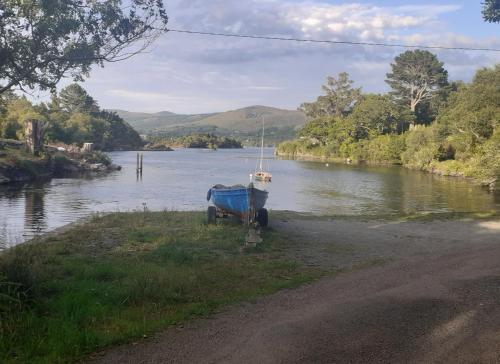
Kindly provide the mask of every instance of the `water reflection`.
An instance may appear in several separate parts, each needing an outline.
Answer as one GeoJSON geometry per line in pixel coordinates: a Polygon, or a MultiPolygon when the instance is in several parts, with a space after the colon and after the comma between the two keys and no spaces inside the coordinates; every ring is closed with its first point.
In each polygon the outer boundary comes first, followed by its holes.
{"type": "MultiPolygon", "coordinates": [[[[111,154],[116,163],[122,165],[123,169],[106,176],[83,179],[54,179],[49,182],[20,185],[0,186],[0,242],[16,244],[37,234],[74,221],[97,211],[121,211],[143,208],[143,203],[153,210],[169,209],[198,210],[207,208],[205,196],[209,187],[219,183],[228,185],[248,183],[259,157],[258,149],[249,148],[241,150],[219,150],[215,152],[206,152],[202,150],[184,150],[172,152],[144,152],[144,171],[142,180],[136,178],[136,152],[119,152],[111,154]]],[[[500,193],[493,194],[462,179],[446,178],[396,167],[351,166],[287,160],[273,160],[273,149],[267,149],[266,155],[273,178],[273,183],[255,182],[256,187],[269,190],[268,208],[328,214],[390,214],[420,212],[441,212],[445,211],[476,212],[497,211],[500,204],[500,193]]]]}
{"type": "Polygon", "coordinates": [[[316,174],[315,179],[304,185],[303,191],[308,195],[320,196],[325,199],[325,206],[335,199],[337,211],[342,214],[357,213],[387,213],[444,212],[474,212],[497,211],[500,197],[498,192],[494,193],[475,185],[464,179],[439,176],[392,166],[383,167],[361,166],[331,165],[327,166],[323,163],[311,162],[299,162],[303,169],[322,172],[316,174]]]}
{"type": "Polygon", "coordinates": [[[37,181],[28,188],[24,188],[24,198],[25,202],[24,217],[25,224],[24,227],[26,231],[32,231],[36,233],[39,233],[45,230],[47,226],[45,219],[45,206],[44,202],[45,194],[45,184],[37,181]]]}

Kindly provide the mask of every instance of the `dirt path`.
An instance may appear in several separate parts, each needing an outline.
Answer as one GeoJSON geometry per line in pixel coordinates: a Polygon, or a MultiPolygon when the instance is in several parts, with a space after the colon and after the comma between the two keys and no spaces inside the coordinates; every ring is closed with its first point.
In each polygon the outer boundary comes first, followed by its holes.
{"type": "Polygon", "coordinates": [[[442,221],[398,224],[374,222],[288,220],[274,223],[276,228],[293,237],[292,244],[297,244],[296,256],[309,264],[342,267],[351,266],[353,260],[390,257],[399,259],[388,264],[330,277],[294,290],[286,290],[251,303],[234,306],[210,319],[192,321],[181,328],[172,328],[157,336],[132,345],[126,345],[108,350],[94,359],[96,363],[407,363],[493,363],[500,362],[500,239],[500,221],[442,221]],[[306,241],[301,240],[315,233],[306,241]]]}

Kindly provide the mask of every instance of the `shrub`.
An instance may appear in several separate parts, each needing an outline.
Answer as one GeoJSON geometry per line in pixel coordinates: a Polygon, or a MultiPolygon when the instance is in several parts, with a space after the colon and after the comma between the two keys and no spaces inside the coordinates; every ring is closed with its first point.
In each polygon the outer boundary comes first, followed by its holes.
{"type": "Polygon", "coordinates": [[[418,169],[426,169],[434,159],[437,159],[439,155],[439,145],[436,141],[435,129],[432,125],[428,127],[423,127],[409,131],[405,133],[406,150],[401,155],[401,160],[405,166],[418,169]]]}
{"type": "Polygon", "coordinates": [[[375,162],[394,163],[401,163],[401,155],[404,151],[406,146],[404,137],[399,135],[381,135],[367,142],[366,160],[375,162]]]}
{"type": "Polygon", "coordinates": [[[474,169],[474,176],[479,179],[484,181],[499,180],[500,178],[500,129],[493,134],[492,138],[483,144],[478,148],[477,153],[473,158],[476,166],[474,169]]]}
{"type": "Polygon", "coordinates": [[[454,159],[461,160],[465,160],[469,158],[473,155],[475,144],[475,139],[469,134],[452,134],[446,138],[444,143],[449,145],[455,151],[454,155],[454,159]]]}

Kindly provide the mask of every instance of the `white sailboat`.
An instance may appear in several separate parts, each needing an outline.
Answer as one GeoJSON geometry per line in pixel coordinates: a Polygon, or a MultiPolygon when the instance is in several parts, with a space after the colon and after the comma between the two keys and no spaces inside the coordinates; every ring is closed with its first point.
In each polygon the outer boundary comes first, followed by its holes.
{"type": "Polygon", "coordinates": [[[262,118],[262,130],[261,147],[260,158],[259,169],[255,174],[255,180],[258,181],[271,182],[272,178],[272,174],[263,170],[264,145],[264,138],[265,126],[264,115],[262,118]]]}

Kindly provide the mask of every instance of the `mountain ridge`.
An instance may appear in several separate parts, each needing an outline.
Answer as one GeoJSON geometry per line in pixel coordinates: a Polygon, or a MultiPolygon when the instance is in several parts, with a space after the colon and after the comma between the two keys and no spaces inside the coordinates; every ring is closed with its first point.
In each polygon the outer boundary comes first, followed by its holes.
{"type": "MultiPolygon", "coordinates": [[[[302,112],[261,105],[253,105],[247,107],[215,113],[193,114],[178,114],[168,111],[162,111],[154,113],[134,112],[119,109],[113,110],[141,134],[178,136],[191,134],[195,132],[211,132],[222,135],[254,136],[259,133],[262,127],[262,117],[265,117],[266,128],[278,134],[286,134],[287,138],[293,132],[306,123],[306,117],[302,112]]],[[[280,135],[274,135],[280,139],[280,135]]]]}

